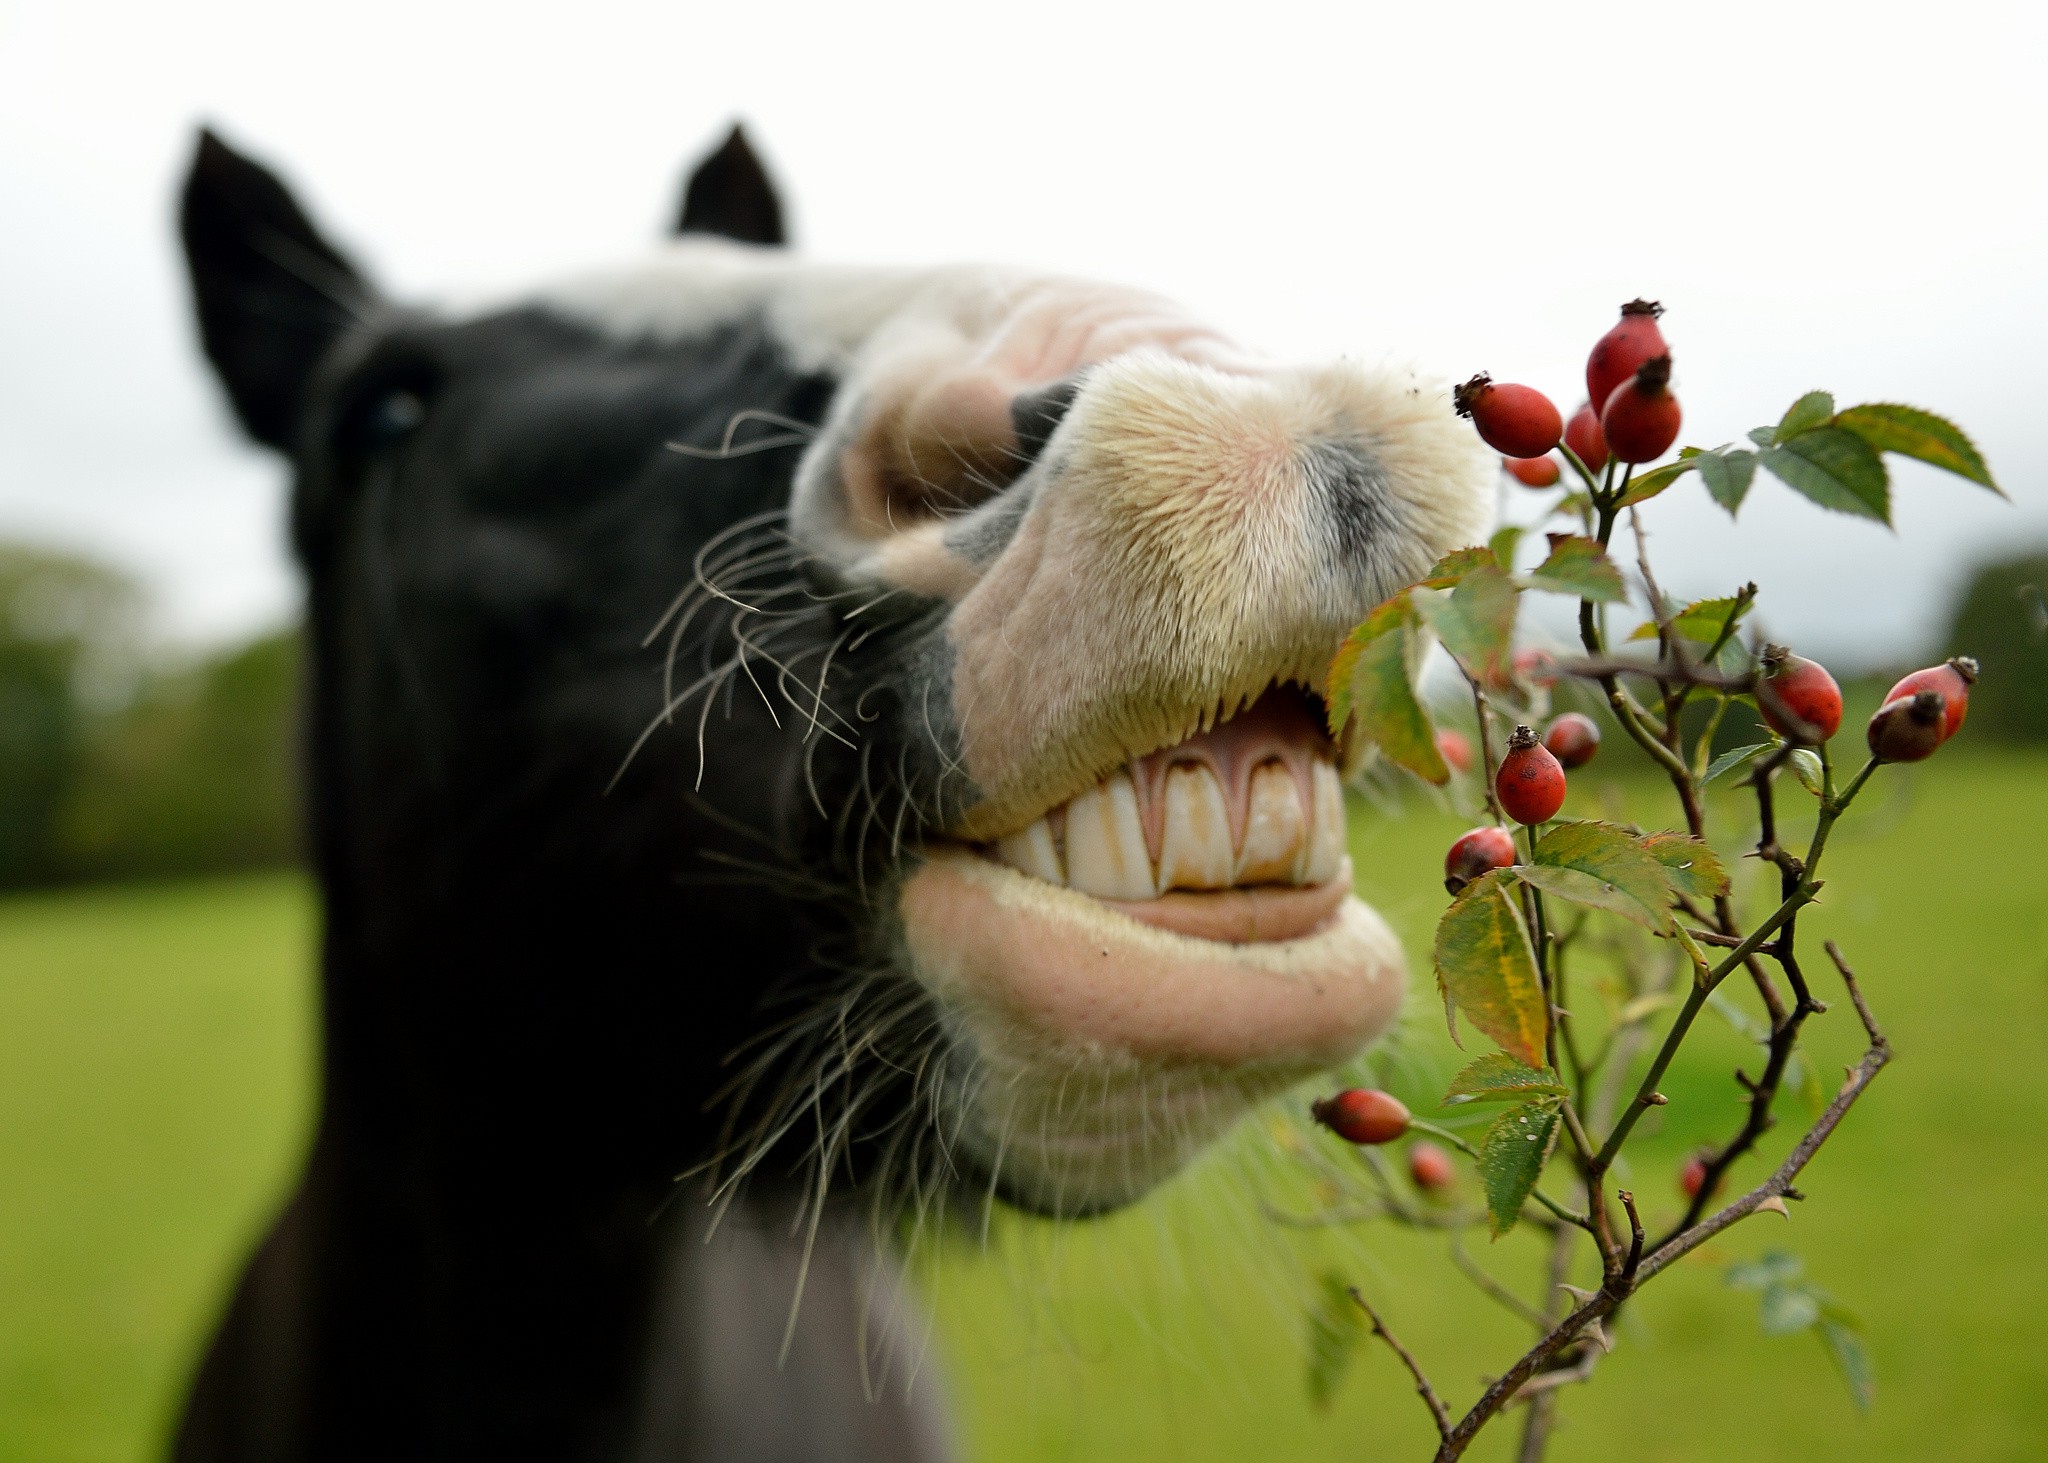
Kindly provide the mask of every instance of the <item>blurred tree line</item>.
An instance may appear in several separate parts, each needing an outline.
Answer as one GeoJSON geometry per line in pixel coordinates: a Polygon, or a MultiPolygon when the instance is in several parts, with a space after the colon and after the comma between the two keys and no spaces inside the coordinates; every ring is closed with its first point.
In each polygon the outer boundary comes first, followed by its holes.
{"type": "Polygon", "coordinates": [[[294,631],[268,635],[197,660],[168,664],[145,649],[145,598],[132,579],[101,565],[65,554],[0,543],[0,888],[73,881],[168,875],[290,863],[298,854],[295,775],[298,642],[294,631]]]}
{"type": "MultiPolygon", "coordinates": [[[[145,597],[133,580],[104,566],[60,553],[0,543],[0,888],[77,881],[170,875],[287,864],[299,857],[296,780],[299,637],[288,630],[194,660],[168,664],[145,649],[145,597]]],[[[1970,703],[1972,742],[2048,742],[2048,550],[1987,564],[1969,579],[1942,654],[1975,654],[1985,674],[1970,703]]],[[[1865,688],[1873,705],[1890,676],[1865,688]]]]}

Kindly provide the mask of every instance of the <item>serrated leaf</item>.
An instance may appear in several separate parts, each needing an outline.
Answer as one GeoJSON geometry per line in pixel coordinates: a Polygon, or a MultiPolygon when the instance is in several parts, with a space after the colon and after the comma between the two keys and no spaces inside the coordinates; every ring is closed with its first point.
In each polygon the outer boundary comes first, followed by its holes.
{"type": "Polygon", "coordinates": [[[1460,1102],[1523,1101],[1541,1097],[1561,1097],[1568,1093],[1553,1070],[1527,1066],[1502,1051],[1479,1057],[1454,1077],[1445,1095],[1445,1103],[1460,1102]]]}
{"type": "Polygon", "coordinates": [[[1511,684],[1510,655],[1520,594],[1506,573],[1490,562],[1467,570],[1449,595],[1427,599],[1424,613],[1444,646],[1470,675],[1489,687],[1504,689],[1511,684]]]}
{"type": "Polygon", "coordinates": [[[1648,907],[1634,894],[1618,888],[1613,883],[1576,869],[1536,866],[1521,866],[1517,877],[1552,898],[1616,914],[1653,931],[1668,929],[1668,923],[1656,919],[1648,907]]]}
{"type": "Polygon", "coordinates": [[[1774,444],[1775,436],[1775,427],[1769,426],[1765,426],[1752,429],[1745,435],[1757,448],[1768,448],[1774,444]]]}
{"type": "Polygon", "coordinates": [[[1881,458],[1859,435],[1843,428],[1825,425],[1808,430],[1764,452],[1760,464],[1795,490],[1823,508],[1889,523],[1889,479],[1881,458]]]}
{"type": "Polygon", "coordinates": [[[1722,862],[1712,848],[1693,836],[1675,831],[1650,833],[1641,840],[1642,846],[1662,864],[1671,888],[1697,899],[1711,900],[1729,894],[1731,885],[1728,874],[1722,862]]]}
{"type": "Polygon", "coordinates": [[[1797,779],[1808,792],[1817,797],[1822,796],[1824,785],[1824,769],[1818,754],[1804,747],[1793,750],[1788,759],[1797,779]]]}
{"type": "Polygon", "coordinates": [[[1491,547],[1471,546],[1453,550],[1438,561],[1420,583],[1420,588],[1447,589],[1457,586],[1471,571],[1483,568],[1499,569],[1500,565],[1491,547]]]}
{"type": "Polygon", "coordinates": [[[2006,496],[1993,479],[1981,454],[1959,427],[1935,414],[1900,404],[1874,403],[1849,408],[1834,417],[1834,424],[1855,433],[1876,451],[1897,453],[1938,467],[2006,496]]]}
{"type": "Polygon", "coordinates": [[[1759,754],[1770,749],[1776,743],[1761,743],[1736,748],[1722,754],[1710,763],[1701,781],[1702,786],[1710,783],[1759,754]]]}
{"type": "Polygon", "coordinates": [[[1447,999],[1481,1031],[1530,1068],[1543,1066],[1548,1012],[1529,937],[1517,900],[1513,896],[1513,870],[1494,870],[1466,886],[1441,919],[1435,937],[1434,960],[1437,977],[1447,999]]]}
{"type": "Polygon", "coordinates": [[[1724,1281],[1728,1286],[1739,1289],[1762,1290],[1769,1286],[1795,1283],[1803,1277],[1805,1269],[1803,1261],[1798,1256],[1772,1249],[1754,1260],[1731,1265],[1725,1274],[1724,1281]]]}
{"type": "Polygon", "coordinates": [[[1662,862],[1627,831],[1611,824],[1589,820],[1557,824],[1536,843],[1534,869],[1523,871],[1527,881],[1553,893],[1553,889],[1539,882],[1540,870],[1551,869],[1588,876],[1598,888],[1591,890],[1564,880],[1555,881],[1558,896],[1612,910],[1659,933],[1669,928],[1670,881],[1662,862]]]}
{"type": "Polygon", "coordinates": [[[1698,456],[1682,457],[1678,460],[1632,477],[1617,506],[1632,506],[1649,500],[1660,494],[1698,465],[1698,456]]]}
{"type": "Polygon", "coordinates": [[[1712,499],[1735,517],[1751,486],[1759,458],[1756,452],[1731,448],[1704,455],[1696,463],[1704,485],[1712,499]]]}
{"type": "Polygon", "coordinates": [[[1328,1408],[1365,1332],[1363,1315],[1342,1278],[1331,1272],[1323,1273],[1308,1314],[1309,1346],[1307,1381],[1310,1400],[1318,1409],[1328,1408]]]}
{"type": "Polygon", "coordinates": [[[1488,549],[1493,555],[1498,566],[1504,570],[1512,571],[1520,540],[1524,532],[1522,526],[1510,524],[1499,528],[1488,542],[1488,549]]]}
{"type": "Polygon", "coordinates": [[[1568,594],[1585,599],[1611,602],[1625,600],[1628,594],[1621,574],[1597,540],[1577,535],[1550,535],[1551,552],[1544,562],[1527,576],[1528,587],[1568,594]]]}
{"type": "Polygon", "coordinates": [[[1477,1167],[1486,1196],[1492,1234],[1497,1238],[1515,1227],[1523,1205],[1537,1184],[1560,1127],[1560,1110],[1556,1099],[1544,1099],[1507,1110],[1488,1127],[1478,1146],[1477,1167]]]}
{"type": "MultiPolygon", "coordinates": [[[[1738,624],[1755,602],[1753,598],[1724,596],[1699,600],[1687,605],[1671,618],[1669,624],[1672,632],[1703,645],[1711,645],[1720,638],[1732,620],[1738,624]]],[[[1659,627],[1654,620],[1646,622],[1630,634],[1629,640],[1653,640],[1659,637],[1659,627]]]]}
{"type": "Polygon", "coordinates": [[[1436,745],[1434,728],[1414,692],[1412,676],[1418,646],[1419,618],[1410,593],[1404,592],[1381,604],[1348,636],[1333,660],[1328,679],[1330,694],[1328,713],[1332,735],[1340,734],[1347,721],[1357,718],[1359,736],[1396,764],[1440,787],[1449,781],[1449,770],[1436,745]]]}
{"type": "Polygon", "coordinates": [[[1824,1313],[1817,1328],[1818,1335],[1849,1389],[1857,1410],[1868,1411],[1874,1402],[1875,1383],[1874,1372],[1860,1337],[1854,1330],[1830,1313],[1824,1313]]]}
{"type": "Polygon", "coordinates": [[[1768,1335],[1786,1335],[1808,1328],[1820,1320],[1820,1305],[1814,1295],[1803,1286],[1774,1284],[1763,1289],[1760,1302],[1760,1322],[1763,1332],[1768,1335]]]}
{"type": "Polygon", "coordinates": [[[1772,444],[1781,444],[1801,433],[1828,422],[1834,414],[1834,400],[1830,392],[1816,391],[1802,395],[1787,411],[1772,433],[1772,444]]]}

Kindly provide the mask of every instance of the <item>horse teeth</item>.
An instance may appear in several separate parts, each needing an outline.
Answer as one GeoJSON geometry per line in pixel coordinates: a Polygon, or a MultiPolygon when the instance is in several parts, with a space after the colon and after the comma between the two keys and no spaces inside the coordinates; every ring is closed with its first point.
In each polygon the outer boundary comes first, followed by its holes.
{"type": "Polygon", "coordinates": [[[1313,805],[1305,862],[1300,882],[1310,885],[1320,885],[1338,876],[1345,853],[1345,823],[1342,784],[1337,768],[1319,759],[1311,765],[1313,805]]]}
{"type": "Polygon", "coordinates": [[[997,847],[998,856],[1004,863],[1051,884],[1064,884],[1066,880],[1061,858],[1052,830],[1049,817],[1041,817],[1026,829],[999,840],[997,847]]]}
{"type": "Polygon", "coordinates": [[[1129,775],[1119,772],[1097,787],[1075,797],[1067,806],[1066,841],[1068,883],[1076,890],[1101,898],[1135,900],[1150,899],[1157,893],[1134,786],[1129,775]]]}
{"type": "Polygon", "coordinates": [[[1297,781],[1283,762],[1274,759],[1259,766],[1251,776],[1244,836],[1235,871],[1236,884],[1295,883],[1299,853],[1306,841],[1308,816],[1300,798],[1297,781]]]}
{"type": "Polygon", "coordinates": [[[1173,888],[1214,889],[1229,887],[1234,881],[1234,864],[1229,815],[1223,790],[1212,771],[1206,765],[1184,764],[1170,768],[1165,779],[1163,832],[1156,884],[1160,893],[1173,888]]]}

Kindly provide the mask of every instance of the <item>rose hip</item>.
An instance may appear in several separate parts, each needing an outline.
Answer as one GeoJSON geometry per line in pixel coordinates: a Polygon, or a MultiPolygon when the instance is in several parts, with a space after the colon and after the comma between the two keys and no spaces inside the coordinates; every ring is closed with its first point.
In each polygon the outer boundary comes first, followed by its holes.
{"type": "MultiPolygon", "coordinates": [[[[1669,353],[1656,320],[1664,313],[1659,303],[1638,299],[1621,306],[1620,319],[1593,347],[1585,367],[1588,398],[1596,415],[1618,385],[1633,376],[1646,361],[1669,353]]],[[[1589,466],[1596,466],[1584,451],[1579,452],[1589,466]]]]}
{"type": "Polygon", "coordinates": [[[1452,770],[1459,773],[1469,771],[1473,762],[1471,742],[1460,732],[1449,728],[1436,732],[1435,742],[1441,757],[1452,770]]]}
{"type": "Polygon", "coordinates": [[[1456,1180],[1455,1168],[1451,1159],[1443,1148],[1426,1140],[1417,1140],[1408,1150],[1408,1170],[1411,1180],[1417,1188],[1427,1193],[1439,1193],[1452,1187],[1456,1180]]]}
{"type": "Polygon", "coordinates": [[[1588,470],[1597,472],[1606,466],[1609,455],[1607,443],[1601,428],[1598,414],[1591,403],[1581,406],[1565,426],[1564,445],[1577,455],[1588,470]]]}
{"type": "Polygon", "coordinates": [[[1925,759],[1937,749],[1945,738],[1946,712],[1945,699],[1939,691],[1924,690],[1888,701],[1872,717],[1867,728],[1867,742],[1873,756],[1885,763],[1913,762],[1925,759]]]}
{"type": "Polygon", "coordinates": [[[1780,645],[1766,645],[1762,654],[1763,672],[1756,689],[1759,710],[1765,723],[1785,740],[1808,745],[1826,742],[1838,731],[1843,713],[1840,688],[1823,666],[1795,655],[1780,645]]]}
{"type": "Polygon", "coordinates": [[[1686,1163],[1681,1170],[1679,1177],[1679,1186],[1688,1199],[1696,1198],[1705,1184],[1708,1167],[1704,1156],[1694,1155],[1686,1163]]]}
{"type": "Polygon", "coordinates": [[[1556,447],[1562,437],[1563,421],[1557,409],[1543,393],[1521,384],[1495,384],[1487,373],[1481,372],[1456,389],[1453,403],[1458,416],[1471,418],[1483,441],[1510,458],[1539,458],[1556,447]]]}
{"type": "Polygon", "coordinates": [[[1400,1100],[1383,1090],[1351,1088],[1314,1102],[1311,1108],[1313,1118],[1348,1141],[1363,1145],[1383,1144],[1401,1136],[1410,1124],[1410,1112],[1400,1100]]]}
{"type": "Polygon", "coordinates": [[[1925,691],[1937,692],[1945,698],[1946,710],[1942,739],[1946,740],[1961,728],[1966,716],[1970,691],[1979,675],[1978,662],[1971,657],[1954,657],[1942,665],[1917,671],[1903,678],[1892,687],[1885,697],[1887,703],[1925,691]]]}
{"type": "Polygon", "coordinates": [[[1531,728],[1519,724],[1514,730],[1494,783],[1501,808],[1509,817],[1525,825],[1537,825],[1556,815],[1566,795],[1566,776],[1555,755],[1542,745],[1531,728]]]}
{"type": "Polygon", "coordinates": [[[1471,830],[1454,841],[1445,858],[1445,888],[1455,896],[1469,883],[1494,869],[1508,867],[1516,862],[1516,850],[1512,836],[1504,827],[1488,826],[1471,830]]]}
{"type": "Polygon", "coordinates": [[[1526,458],[1503,457],[1503,466],[1519,482],[1532,489],[1545,489],[1556,485],[1561,478],[1561,471],[1557,462],[1548,456],[1526,458]]]}
{"type": "Polygon", "coordinates": [[[1602,408],[1601,427],[1611,454],[1620,462],[1634,464],[1652,461],[1671,448],[1678,435],[1683,417],[1677,399],[1669,390],[1670,356],[1662,355],[1645,362],[1631,378],[1616,386],[1602,408]]]}
{"type": "Polygon", "coordinates": [[[1576,769],[1593,759],[1602,741],[1600,727],[1589,717],[1575,711],[1558,716],[1551,724],[1544,737],[1543,744],[1556,758],[1561,766],[1567,770],[1576,769]]]}
{"type": "Polygon", "coordinates": [[[1556,678],[1555,659],[1547,652],[1529,646],[1515,651],[1512,661],[1514,675],[1538,688],[1547,688],[1554,685],[1556,678]]]}

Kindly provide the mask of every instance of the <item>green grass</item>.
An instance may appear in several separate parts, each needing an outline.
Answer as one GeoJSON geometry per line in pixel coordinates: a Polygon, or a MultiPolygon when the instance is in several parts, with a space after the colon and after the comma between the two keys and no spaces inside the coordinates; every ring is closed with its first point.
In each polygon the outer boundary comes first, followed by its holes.
{"type": "MultiPolygon", "coordinates": [[[[2040,1245],[2048,1176],[2040,1135],[2048,1062],[2048,878],[2020,850],[2048,818],[2048,760],[1954,755],[1883,788],[1837,837],[1813,934],[1837,936],[1858,966],[1899,1057],[1811,1169],[1789,1222],[1763,1215],[1657,1283],[1630,1314],[1592,1386],[1567,1393],[1554,1459],[2032,1459],[2048,1420],[2048,1265],[2040,1245]],[[1759,1336],[1754,1297],[1722,1285],[1725,1264],[1775,1245],[1805,1256],[1813,1279],[1863,1317],[1879,1382],[1876,1410],[1859,1416],[1813,1338],[1759,1336]]],[[[266,879],[19,898],[0,904],[0,1458],[130,1460],[153,1452],[233,1265],[290,1174],[307,1116],[310,904],[296,880],[266,879]]],[[[938,1317],[935,1342],[974,1460],[1415,1460],[1429,1455],[1427,1418],[1384,1350],[1361,1350],[1327,1415],[1305,1402],[1303,1295],[1326,1267],[1364,1287],[1458,1405],[1521,1346],[1523,1329],[1448,1267],[1441,1240],[1378,1227],[1297,1236],[1262,1219],[1260,1200],[1302,1203],[1301,1167],[1259,1127],[1137,1210],[1077,1228],[998,1222],[986,1256],[957,1241],[929,1271],[938,1317]]],[[[1688,1145],[1739,1120],[1731,1069],[1749,1054],[1741,1038],[1716,1021],[1682,1057],[1632,1180],[1657,1219],[1676,1213],[1671,1174],[1688,1145]]],[[[1362,814],[1353,842],[1362,886],[1419,955],[1444,901],[1432,873],[1454,819],[1429,810],[1395,821],[1362,814]]],[[[1385,1070],[1421,1107],[1459,1060],[1422,988],[1385,1070]]],[[[1811,1027],[1819,1072],[1831,1076],[1860,1049],[1852,1014],[1840,1003],[1811,1027]]],[[[1528,1279],[1536,1242],[1517,1235],[1473,1250],[1506,1279],[1528,1279]]],[[[1645,820],[1657,806],[1634,784],[1615,796],[1645,820]]],[[[1505,1427],[1473,1456],[1512,1456],[1505,1427]]]]}

